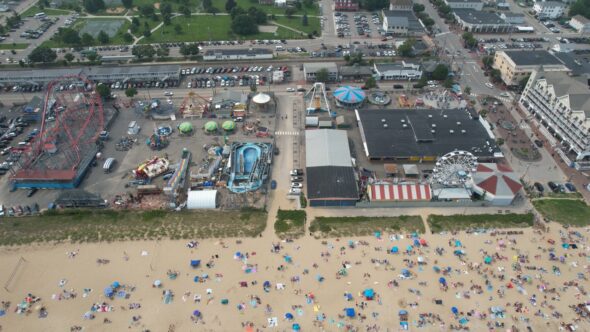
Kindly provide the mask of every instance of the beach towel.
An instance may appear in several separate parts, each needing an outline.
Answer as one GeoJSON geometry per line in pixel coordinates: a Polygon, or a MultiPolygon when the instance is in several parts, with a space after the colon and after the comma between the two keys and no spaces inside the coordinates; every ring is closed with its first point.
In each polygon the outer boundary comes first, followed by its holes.
{"type": "Polygon", "coordinates": [[[296,311],[296,312],[298,316],[303,316],[304,312],[301,308],[298,308],[296,311]]]}
{"type": "Polygon", "coordinates": [[[277,327],[278,325],[278,321],[277,317],[272,317],[267,319],[268,323],[268,327],[277,327]]]}

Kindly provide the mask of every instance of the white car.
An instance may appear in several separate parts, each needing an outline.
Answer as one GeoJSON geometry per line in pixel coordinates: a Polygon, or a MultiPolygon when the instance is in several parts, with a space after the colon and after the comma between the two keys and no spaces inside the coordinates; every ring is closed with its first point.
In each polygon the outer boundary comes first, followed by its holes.
{"type": "Polygon", "coordinates": [[[489,83],[485,83],[485,84],[488,88],[493,89],[494,88],[493,84],[492,84],[488,82],[489,83]]]}
{"type": "Polygon", "coordinates": [[[295,92],[295,88],[290,87],[285,90],[288,92],[295,92]]]}
{"type": "Polygon", "coordinates": [[[164,96],[173,96],[174,94],[174,93],[169,91],[165,91],[164,94],[164,96]]]}
{"type": "Polygon", "coordinates": [[[293,182],[292,184],[291,182],[291,188],[302,188],[303,186],[303,184],[301,183],[297,183],[293,182]]]}

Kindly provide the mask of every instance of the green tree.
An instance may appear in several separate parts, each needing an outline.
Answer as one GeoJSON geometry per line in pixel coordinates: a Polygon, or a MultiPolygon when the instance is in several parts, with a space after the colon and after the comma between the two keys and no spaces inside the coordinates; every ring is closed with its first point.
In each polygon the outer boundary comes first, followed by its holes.
{"type": "Polygon", "coordinates": [[[485,56],[482,58],[482,62],[483,64],[485,69],[489,69],[493,67],[492,66],[494,62],[494,57],[492,56],[485,56]]]}
{"type": "Polygon", "coordinates": [[[132,26],[139,27],[140,25],[140,21],[137,17],[133,17],[131,22],[132,26]]]}
{"type": "Polygon", "coordinates": [[[239,35],[250,35],[258,33],[258,26],[255,21],[251,16],[242,14],[235,17],[232,21],[231,28],[233,32],[239,35]]]}
{"type": "Polygon", "coordinates": [[[312,8],[313,6],[313,0],[303,0],[303,5],[307,8],[312,8]]]}
{"type": "Polygon", "coordinates": [[[149,17],[154,15],[155,13],[155,7],[154,9],[153,5],[147,4],[145,5],[143,5],[139,8],[140,14],[146,17],[149,17]]]}
{"type": "Polygon", "coordinates": [[[308,26],[308,17],[306,13],[304,13],[304,15],[302,17],[302,25],[304,26],[308,26]]]}
{"type": "Polygon", "coordinates": [[[126,43],[130,43],[134,40],[132,35],[131,34],[126,32],[126,33],[123,34],[123,39],[126,43]]]}
{"type": "Polygon", "coordinates": [[[569,14],[570,17],[577,15],[581,15],[587,18],[590,18],[590,0],[578,0],[576,1],[570,5],[569,14]]]}
{"type": "Polygon", "coordinates": [[[377,87],[377,84],[375,78],[371,77],[370,77],[368,78],[367,78],[364,85],[366,89],[372,89],[377,87]]]}
{"type": "Polygon", "coordinates": [[[520,91],[524,90],[524,89],[526,86],[530,77],[530,74],[520,80],[518,86],[520,91]]]}
{"type": "Polygon", "coordinates": [[[94,62],[99,59],[99,55],[96,52],[92,52],[88,54],[87,53],[86,57],[90,62],[94,62]]]}
{"type": "Polygon", "coordinates": [[[167,15],[162,15],[163,20],[163,24],[166,26],[172,25],[171,24],[171,15],[169,14],[165,14],[167,15]]]}
{"type": "Polygon", "coordinates": [[[191,11],[189,7],[183,6],[180,10],[180,11],[184,16],[189,17],[191,16],[191,11]]]}
{"type": "Polygon", "coordinates": [[[498,83],[502,82],[501,71],[497,69],[492,69],[490,72],[490,76],[493,83],[498,83]]]}
{"type": "Polygon", "coordinates": [[[111,94],[111,89],[109,85],[101,83],[99,83],[96,87],[96,89],[99,95],[104,99],[110,98],[111,94]]]}
{"type": "Polygon", "coordinates": [[[170,51],[168,47],[162,46],[156,50],[156,55],[161,58],[163,58],[169,56],[170,51]]]}
{"type": "Polygon", "coordinates": [[[83,0],[83,5],[86,11],[90,13],[95,13],[106,8],[105,4],[103,0],[83,0]]]}
{"type": "Polygon", "coordinates": [[[360,3],[363,9],[370,11],[375,11],[383,9],[389,6],[389,0],[364,0],[360,3]]]}
{"type": "Polygon", "coordinates": [[[56,60],[57,56],[56,52],[54,51],[50,48],[46,46],[39,46],[32,50],[28,57],[29,61],[36,63],[48,63],[52,62],[56,60]]]}
{"type": "Polygon", "coordinates": [[[414,38],[409,38],[401,45],[397,48],[398,54],[403,57],[412,57],[414,56],[413,47],[415,43],[416,42],[414,38]]]}
{"type": "Polygon", "coordinates": [[[143,35],[144,37],[149,38],[151,35],[151,30],[148,23],[146,22],[144,22],[144,28],[143,35]]]}
{"type": "Polygon", "coordinates": [[[230,13],[232,9],[236,7],[237,6],[237,2],[236,4],[235,0],[227,0],[225,4],[225,9],[227,13],[230,13]]]}
{"type": "Polygon", "coordinates": [[[432,78],[435,80],[442,81],[447,79],[449,71],[447,65],[443,64],[438,64],[435,68],[432,74],[432,78]]]}
{"type": "Polygon", "coordinates": [[[56,37],[60,40],[65,44],[69,45],[76,46],[81,44],[81,39],[79,35],[78,31],[75,30],[70,28],[61,28],[58,33],[56,37]]]}
{"type": "Polygon", "coordinates": [[[110,40],[110,39],[109,35],[102,30],[101,30],[97,36],[97,41],[102,44],[108,44],[110,40]]]}
{"type": "Polygon", "coordinates": [[[133,0],[121,0],[124,7],[128,9],[132,8],[133,6],[133,0]]]}
{"type": "Polygon", "coordinates": [[[94,44],[94,38],[88,33],[84,33],[81,37],[81,44],[84,46],[90,46],[94,44]]]}
{"type": "Polygon", "coordinates": [[[467,86],[464,88],[464,93],[467,95],[471,95],[471,87],[467,86]]]}
{"type": "Polygon", "coordinates": [[[421,4],[414,4],[413,6],[413,10],[416,14],[424,12],[425,8],[425,6],[421,4]]]}
{"type": "Polygon", "coordinates": [[[442,86],[448,89],[449,89],[453,86],[454,82],[452,79],[453,78],[448,77],[450,78],[448,78],[444,80],[442,86]]]}
{"type": "Polygon", "coordinates": [[[172,11],[172,7],[170,3],[164,2],[160,7],[160,13],[163,15],[171,15],[173,10],[172,11]]]}
{"type": "Polygon", "coordinates": [[[289,7],[285,10],[285,14],[288,18],[292,18],[295,13],[296,13],[296,9],[291,7],[289,7]]]}
{"type": "Polygon", "coordinates": [[[143,59],[145,58],[149,59],[153,58],[156,52],[153,46],[152,46],[148,44],[144,45],[137,45],[132,48],[132,55],[133,55],[139,59],[143,59]]]}
{"type": "Polygon", "coordinates": [[[477,39],[475,38],[471,32],[464,32],[462,35],[462,37],[465,47],[471,49],[477,47],[478,43],[477,39]]]}
{"type": "Polygon", "coordinates": [[[182,34],[182,26],[179,24],[175,24],[174,29],[176,34],[182,34]]]}
{"type": "Polygon", "coordinates": [[[67,53],[64,55],[64,59],[69,62],[72,62],[74,60],[75,56],[71,53],[67,53]]]}
{"type": "Polygon", "coordinates": [[[125,95],[129,98],[133,98],[138,92],[136,88],[132,87],[128,87],[125,91],[125,95]]]}
{"type": "Polygon", "coordinates": [[[315,81],[318,82],[328,82],[329,78],[329,73],[327,69],[326,68],[322,68],[317,71],[315,77],[316,75],[315,81]]]}
{"type": "Polygon", "coordinates": [[[199,49],[197,44],[195,43],[191,43],[189,44],[182,44],[179,51],[180,51],[180,54],[186,57],[198,55],[199,53],[199,49]]]}

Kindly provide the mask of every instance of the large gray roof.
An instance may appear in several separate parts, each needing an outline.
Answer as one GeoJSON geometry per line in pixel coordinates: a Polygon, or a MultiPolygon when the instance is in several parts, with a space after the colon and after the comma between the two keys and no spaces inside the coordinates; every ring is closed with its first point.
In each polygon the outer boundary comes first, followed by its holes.
{"type": "Polygon", "coordinates": [[[489,12],[482,11],[478,11],[473,9],[453,9],[454,13],[463,21],[470,24],[483,25],[497,25],[508,24],[498,14],[489,12]]]}
{"type": "Polygon", "coordinates": [[[548,85],[552,85],[555,92],[556,97],[569,96],[570,109],[574,110],[582,110],[590,117],[590,98],[588,97],[590,94],[590,90],[587,83],[585,83],[580,80],[571,77],[564,72],[551,71],[539,73],[538,77],[541,79],[543,76],[548,85]]]}
{"type": "Polygon", "coordinates": [[[552,54],[545,50],[528,50],[526,51],[504,51],[507,56],[517,65],[523,66],[538,65],[559,65],[563,63],[552,54]]]}
{"type": "Polygon", "coordinates": [[[332,166],[346,166],[350,167],[352,165],[348,139],[346,131],[329,129],[321,129],[317,130],[306,130],[306,167],[332,166]]]}

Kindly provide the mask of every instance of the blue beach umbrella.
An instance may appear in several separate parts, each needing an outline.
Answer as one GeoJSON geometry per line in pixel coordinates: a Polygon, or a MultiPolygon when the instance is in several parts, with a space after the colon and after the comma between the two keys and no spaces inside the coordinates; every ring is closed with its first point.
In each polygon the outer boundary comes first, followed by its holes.
{"type": "Polygon", "coordinates": [[[353,308],[346,308],[345,310],[347,318],[348,317],[355,317],[356,313],[355,314],[355,309],[353,308]]]}
{"type": "Polygon", "coordinates": [[[399,248],[397,246],[394,246],[393,248],[392,246],[391,253],[397,253],[399,252],[399,248]]]}

